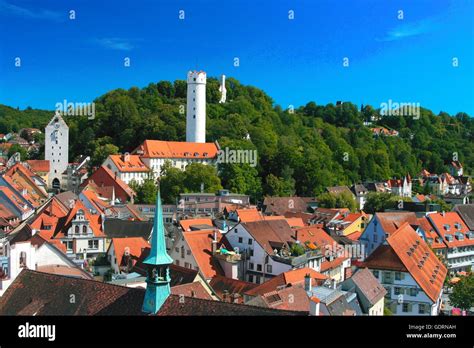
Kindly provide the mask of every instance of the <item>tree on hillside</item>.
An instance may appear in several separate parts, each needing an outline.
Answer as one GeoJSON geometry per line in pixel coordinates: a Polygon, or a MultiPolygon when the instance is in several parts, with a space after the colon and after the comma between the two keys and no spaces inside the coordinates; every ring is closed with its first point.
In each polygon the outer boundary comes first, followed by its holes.
{"type": "Polygon", "coordinates": [[[318,201],[318,206],[325,208],[347,208],[351,211],[357,211],[357,203],[352,195],[346,192],[343,192],[339,194],[334,194],[327,192],[323,193],[317,197],[318,201]]]}

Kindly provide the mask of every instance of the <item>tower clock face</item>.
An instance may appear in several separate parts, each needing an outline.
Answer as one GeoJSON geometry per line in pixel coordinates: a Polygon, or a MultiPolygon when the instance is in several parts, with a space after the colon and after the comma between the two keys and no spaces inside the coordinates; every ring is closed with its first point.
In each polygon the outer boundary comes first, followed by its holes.
{"type": "Polygon", "coordinates": [[[57,130],[60,126],[59,123],[60,122],[56,122],[54,126],[57,130]]]}

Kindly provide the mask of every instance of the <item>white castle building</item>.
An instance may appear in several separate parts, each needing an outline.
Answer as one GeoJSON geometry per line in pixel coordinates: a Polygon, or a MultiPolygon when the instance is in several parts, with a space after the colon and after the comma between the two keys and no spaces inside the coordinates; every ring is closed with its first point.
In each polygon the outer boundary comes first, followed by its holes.
{"type": "Polygon", "coordinates": [[[45,128],[45,159],[49,161],[49,167],[50,169],[48,177],[48,186],[57,189],[61,188],[62,175],[66,170],[68,166],[69,142],[69,129],[66,123],[57,111],[55,115],[45,128]]]}
{"type": "Polygon", "coordinates": [[[202,71],[189,71],[187,78],[187,103],[186,136],[186,142],[206,143],[206,73],[202,71]]]}

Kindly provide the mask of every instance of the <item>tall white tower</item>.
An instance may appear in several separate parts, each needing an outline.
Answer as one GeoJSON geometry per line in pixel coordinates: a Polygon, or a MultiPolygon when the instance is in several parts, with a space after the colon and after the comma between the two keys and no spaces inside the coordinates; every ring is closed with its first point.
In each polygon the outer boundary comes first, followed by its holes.
{"type": "Polygon", "coordinates": [[[186,141],[189,142],[206,143],[206,73],[202,71],[189,71],[187,78],[187,108],[186,131],[186,141]]]}
{"type": "Polygon", "coordinates": [[[45,128],[45,159],[49,160],[50,168],[48,179],[48,186],[58,189],[60,186],[62,179],[62,173],[67,169],[68,163],[68,142],[69,138],[68,136],[69,128],[58,112],[55,115],[45,128]]]}

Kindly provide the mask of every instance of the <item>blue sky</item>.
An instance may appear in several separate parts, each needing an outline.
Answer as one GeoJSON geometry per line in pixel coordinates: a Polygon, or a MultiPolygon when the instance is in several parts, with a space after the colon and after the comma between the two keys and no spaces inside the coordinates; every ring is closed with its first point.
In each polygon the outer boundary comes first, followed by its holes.
{"type": "Polygon", "coordinates": [[[442,110],[454,114],[462,110],[474,116],[474,2],[470,0],[391,1],[375,0],[300,0],[246,1],[182,0],[166,1],[158,0],[110,1],[0,0],[0,103],[12,106],[54,109],[55,104],[66,99],[73,102],[88,102],[114,88],[142,87],[161,80],[185,79],[188,69],[203,69],[211,76],[227,75],[262,89],[283,107],[303,105],[310,101],[323,104],[340,100],[379,107],[382,102],[417,102],[437,113],[442,110]],[[123,64],[125,56],[130,58],[131,66],[127,69],[123,64]],[[76,20],[69,20],[69,10],[76,11],[76,20]],[[179,10],[185,10],[185,20],[178,20],[179,10]],[[288,20],[288,10],[294,10],[294,20],[288,20]],[[454,56],[460,61],[457,69],[452,66],[454,56]],[[21,58],[21,67],[15,67],[15,57],[21,58]],[[240,67],[234,67],[234,57],[240,58],[240,67]],[[343,67],[344,57],[349,58],[349,67],[343,67]],[[403,20],[397,18],[399,9],[403,11],[403,20]]]}

